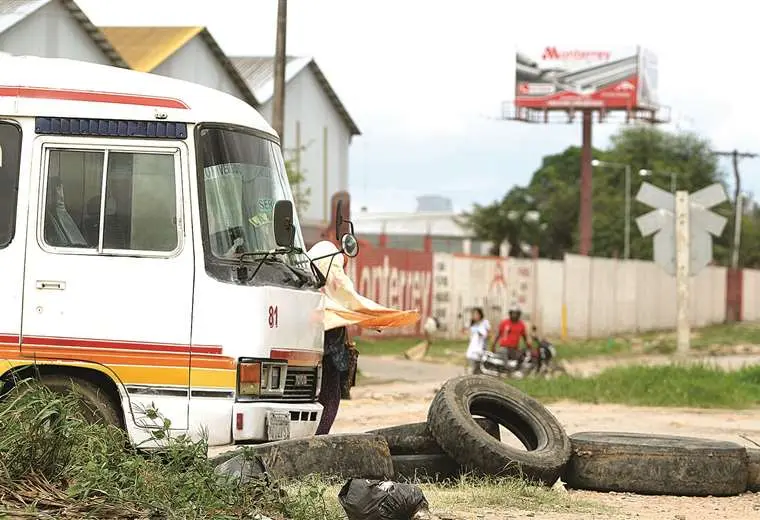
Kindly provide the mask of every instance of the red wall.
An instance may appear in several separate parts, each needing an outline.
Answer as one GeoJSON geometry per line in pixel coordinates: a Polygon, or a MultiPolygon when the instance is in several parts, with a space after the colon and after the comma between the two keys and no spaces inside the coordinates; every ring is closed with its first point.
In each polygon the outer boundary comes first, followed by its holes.
{"type": "Polygon", "coordinates": [[[431,313],[433,281],[433,254],[429,252],[413,251],[385,248],[375,248],[363,243],[358,256],[348,260],[347,273],[354,282],[357,291],[364,296],[382,305],[393,308],[419,311],[422,317],[414,327],[384,331],[384,335],[420,335],[422,324],[431,313]]]}

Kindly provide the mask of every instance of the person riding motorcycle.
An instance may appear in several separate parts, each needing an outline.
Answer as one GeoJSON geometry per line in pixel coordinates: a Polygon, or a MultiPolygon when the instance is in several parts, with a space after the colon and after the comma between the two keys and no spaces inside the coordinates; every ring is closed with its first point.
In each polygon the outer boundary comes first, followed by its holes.
{"type": "Polygon", "coordinates": [[[525,324],[521,319],[522,314],[521,309],[515,305],[508,310],[508,318],[503,319],[500,323],[492,345],[491,350],[502,358],[507,366],[509,361],[517,361],[519,365],[525,357],[525,351],[520,349],[521,338],[524,341],[526,346],[532,353],[532,345],[525,324]],[[496,349],[498,344],[498,352],[496,349]]]}

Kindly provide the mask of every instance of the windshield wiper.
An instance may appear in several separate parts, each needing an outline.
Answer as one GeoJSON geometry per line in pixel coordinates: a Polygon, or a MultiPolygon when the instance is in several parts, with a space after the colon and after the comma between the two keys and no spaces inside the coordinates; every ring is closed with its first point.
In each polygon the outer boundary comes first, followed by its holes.
{"type": "MultiPolygon", "coordinates": [[[[263,265],[274,258],[271,258],[276,255],[289,254],[293,253],[306,255],[300,248],[294,247],[288,248],[279,248],[269,251],[247,252],[240,254],[239,259],[239,263],[237,267],[237,274],[238,280],[244,280],[249,281],[253,280],[263,265]],[[248,278],[248,269],[244,263],[247,258],[256,258],[262,257],[251,276],[248,278]]],[[[297,277],[302,284],[310,283],[307,275],[294,267],[285,262],[281,263],[297,277]]],[[[318,284],[320,279],[315,275],[318,284]]]]}

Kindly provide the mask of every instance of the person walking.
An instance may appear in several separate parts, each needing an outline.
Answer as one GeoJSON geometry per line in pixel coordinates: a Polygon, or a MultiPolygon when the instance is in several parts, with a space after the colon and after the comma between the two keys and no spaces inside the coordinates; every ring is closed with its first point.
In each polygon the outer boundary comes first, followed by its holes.
{"type": "Polygon", "coordinates": [[[470,341],[466,353],[466,357],[468,364],[469,374],[480,374],[480,362],[487,347],[487,342],[490,331],[490,322],[484,317],[484,313],[482,308],[477,307],[472,309],[471,313],[470,334],[470,341]]]}

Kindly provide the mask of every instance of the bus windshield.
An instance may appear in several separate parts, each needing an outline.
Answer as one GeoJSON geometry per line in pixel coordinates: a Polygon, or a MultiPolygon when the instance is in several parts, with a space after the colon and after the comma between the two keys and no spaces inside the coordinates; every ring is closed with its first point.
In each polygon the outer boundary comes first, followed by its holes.
{"type": "MultiPolygon", "coordinates": [[[[214,257],[224,259],[238,259],[242,253],[266,252],[277,248],[272,222],[274,203],[282,199],[293,200],[279,146],[269,139],[247,132],[215,127],[204,127],[199,133],[198,154],[202,171],[199,177],[201,196],[201,211],[205,221],[207,237],[204,243],[214,257]]],[[[292,254],[281,257],[286,263],[303,267],[308,261],[304,254],[292,254]]],[[[304,244],[297,216],[295,216],[295,246],[303,250],[304,244]]]]}

